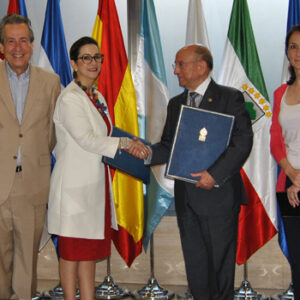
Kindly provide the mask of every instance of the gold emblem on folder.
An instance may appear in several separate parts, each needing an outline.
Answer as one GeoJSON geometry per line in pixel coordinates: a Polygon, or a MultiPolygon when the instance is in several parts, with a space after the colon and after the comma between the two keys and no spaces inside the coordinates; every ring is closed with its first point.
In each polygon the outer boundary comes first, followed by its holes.
{"type": "Polygon", "coordinates": [[[205,142],[207,134],[208,134],[208,132],[204,126],[199,132],[199,136],[198,140],[202,142],[205,142]]]}

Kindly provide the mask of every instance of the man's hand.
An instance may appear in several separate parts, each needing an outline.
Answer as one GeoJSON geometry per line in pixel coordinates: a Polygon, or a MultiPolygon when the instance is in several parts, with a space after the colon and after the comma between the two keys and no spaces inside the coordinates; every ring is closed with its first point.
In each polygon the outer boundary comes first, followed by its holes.
{"type": "Polygon", "coordinates": [[[140,159],[144,159],[148,157],[150,155],[150,151],[139,139],[135,138],[134,137],[131,141],[130,146],[128,149],[124,149],[125,151],[134,156],[140,159]]]}
{"type": "Polygon", "coordinates": [[[213,188],[216,184],[216,182],[212,176],[206,171],[201,171],[203,172],[195,173],[191,173],[191,176],[194,177],[200,177],[199,181],[196,183],[196,187],[200,187],[200,188],[209,190],[213,188]]]}

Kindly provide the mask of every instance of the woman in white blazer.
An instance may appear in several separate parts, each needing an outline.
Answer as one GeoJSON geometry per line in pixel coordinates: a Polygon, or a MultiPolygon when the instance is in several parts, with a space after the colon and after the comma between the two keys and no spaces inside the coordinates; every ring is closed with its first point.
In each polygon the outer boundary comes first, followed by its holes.
{"type": "Polygon", "coordinates": [[[136,152],[147,151],[143,146],[127,138],[118,138],[109,136],[112,126],[105,100],[93,85],[100,72],[103,59],[103,55],[99,53],[97,41],[89,37],[83,37],[74,43],[70,50],[70,56],[74,80],[62,92],[58,99],[54,114],[54,118],[57,142],[55,150],[56,162],[51,179],[48,209],[48,229],[49,233],[58,235],[59,263],[60,278],[64,293],[66,299],[75,299],[76,287],[76,282],[79,278],[80,295],[82,299],[94,299],[95,261],[110,255],[111,235],[111,227],[117,230],[117,223],[111,185],[110,171],[101,161],[103,155],[113,158],[119,148],[136,149],[136,152]]]}

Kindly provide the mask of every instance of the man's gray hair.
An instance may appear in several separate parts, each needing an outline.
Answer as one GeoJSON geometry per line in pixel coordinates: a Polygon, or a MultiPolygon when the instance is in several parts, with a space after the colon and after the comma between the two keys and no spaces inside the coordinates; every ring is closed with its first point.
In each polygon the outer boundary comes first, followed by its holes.
{"type": "Polygon", "coordinates": [[[33,31],[31,27],[31,23],[30,19],[24,16],[16,14],[9,14],[11,15],[4,16],[1,21],[0,24],[0,43],[3,44],[4,44],[4,29],[5,25],[10,24],[23,24],[23,23],[27,25],[30,33],[30,42],[32,43],[34,40],[34,35],[33,31]]]}

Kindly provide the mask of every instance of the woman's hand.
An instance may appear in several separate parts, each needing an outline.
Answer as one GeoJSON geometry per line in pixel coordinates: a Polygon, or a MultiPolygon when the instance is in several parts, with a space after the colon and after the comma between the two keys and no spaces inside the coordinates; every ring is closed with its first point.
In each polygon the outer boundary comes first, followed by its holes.
{"type": "Polygon", "coordinates": [[[298,193],[300,190],[300,188],[294,185],[291,185],[287,190],[287,194],[290,205],[295,208],[295,207],[299,206],[300,202],[298,197],[298,193]]]}

